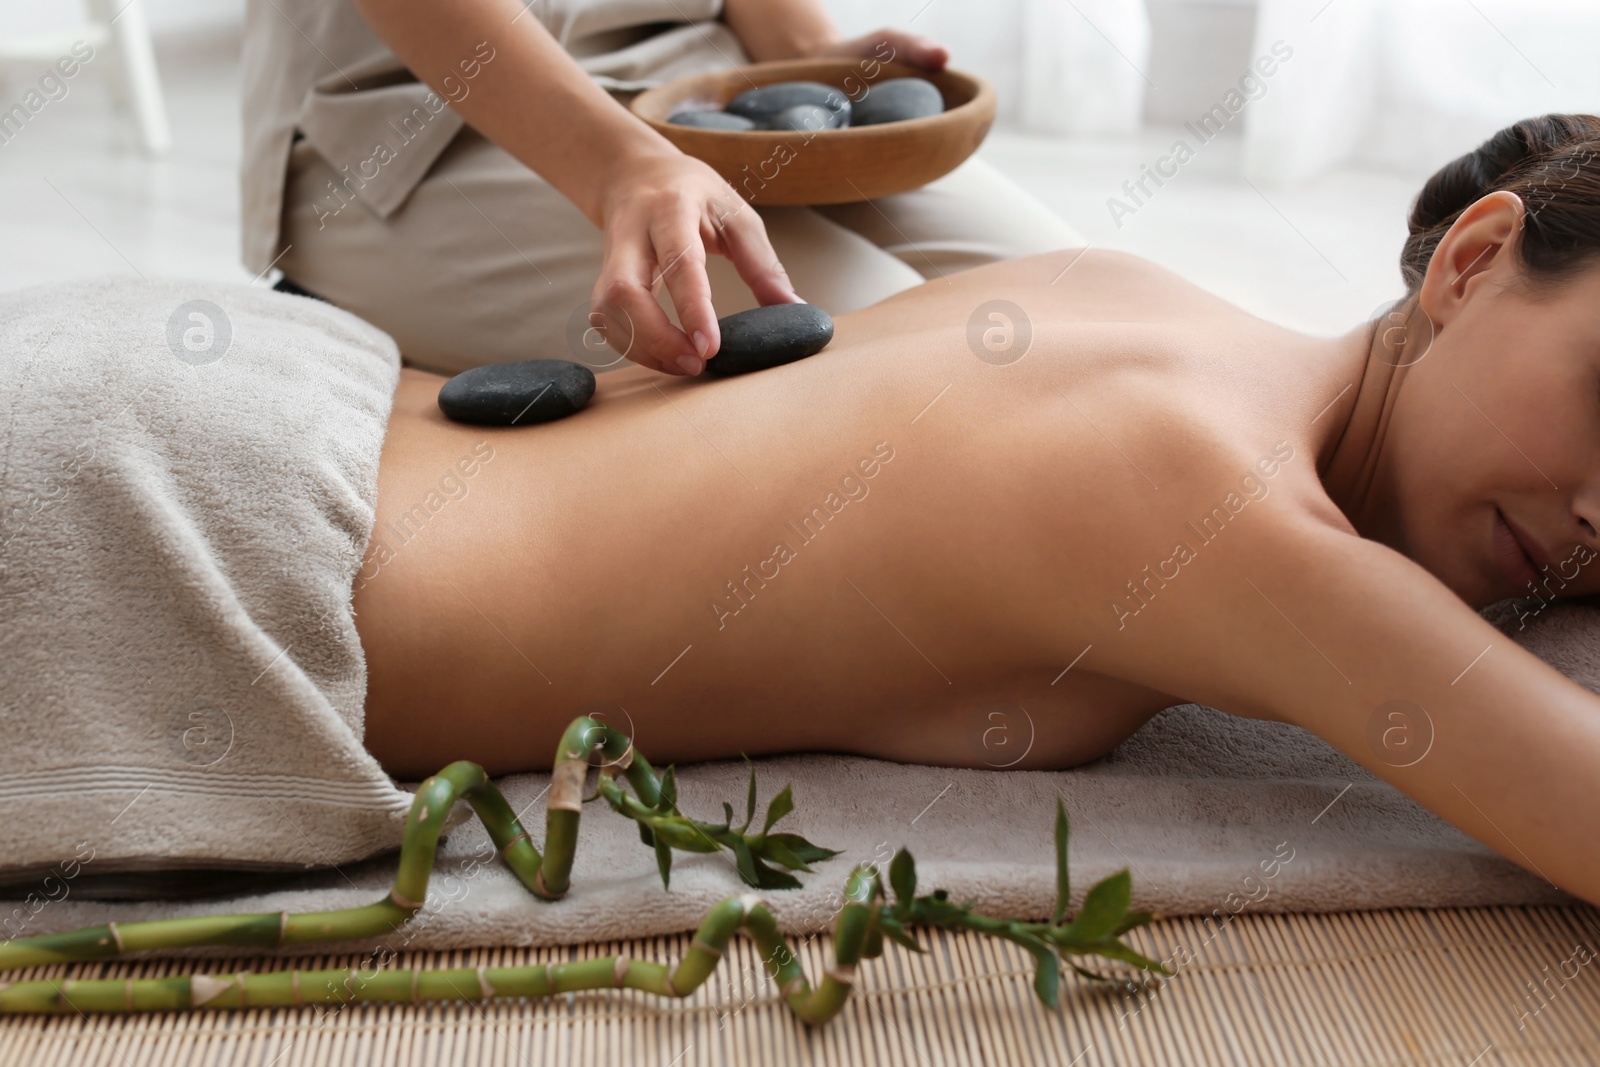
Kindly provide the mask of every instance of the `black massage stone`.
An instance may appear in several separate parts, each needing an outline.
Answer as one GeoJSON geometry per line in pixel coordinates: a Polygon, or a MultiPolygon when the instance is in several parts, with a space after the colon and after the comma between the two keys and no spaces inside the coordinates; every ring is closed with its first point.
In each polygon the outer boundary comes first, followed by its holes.
{"type": "Polygon", "coordinates": [[[699,128],[732,131],[746,131],[756,129],[756,124],[748,118],[721,110],[700,109],[680,111],[670,117],[668,121],[672,124],[699,128]]]}
{"type": "Polygon", "coordinates": [[[728,112],[748,118],[760,127],[769,129],[780,113],[800,105],[814,105],[823,107],[834,113],[838,120],[836,126],[850,125],[851,102],[841,90],[823,83],[807,81],[791,81],[754,88],[741,93],[728,102],[725,108],[728,112]]]}
{"type": "Polygon", "coordinates": [[[870,87],[864,96],[855,103],[851,121],[856,126],[871,125],[927,117],[944,111],[943,95],[934,84],[922,78],[907,77],[887,80],[870,87]]]}
{"type": "Polygon", "coordinates": [[[833,324],[830,316],[818,306],[805,303],[790,303],[754,308],[718,319],[721,341],[719,351],[705,362],[704,374],[724,377],[768,369],[801,359],[821,351],[833,338],[833,324]]]}
{"type": "Polygon", "coordinates": [[[438,402],[443,414],[455,421],[482,425],[517,426],[551,421],[571,415],[585,407],[595,392],[596,382],[593,372],[582,364],[565,360],[527,360],[485,365],[462,372],[449,379],[440,389],[438,402]]]}

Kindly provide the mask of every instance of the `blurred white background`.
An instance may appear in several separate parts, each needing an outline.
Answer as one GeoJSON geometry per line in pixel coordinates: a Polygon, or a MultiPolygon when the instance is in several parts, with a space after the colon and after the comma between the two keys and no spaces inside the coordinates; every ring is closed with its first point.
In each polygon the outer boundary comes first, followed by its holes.
{"type": "MultiPolygon", "coordinates": [[[[1600,1],[1571,0],[829,0],[847,33],[906,24],[951,45],[954,65],[987,76],[1001,93],[1001,122],[980,151],[1060,212],[1094,244],[1149,256],[1263,317],[1315,332],[1339,332],[1401,292],[1396,260],[1411,199],[1425,176],[1512,120],[1549,111],[1600,111],[1600,68],[1592,53],[1600,34],[1600,1]],[[1195,152],[1181,167],[1167,162],[1180,138],[1195,152]],[[1176,176],[1129,191],[1154,166],[1176,176]]],[[[252,280],[237,257],[238,39],[244,0],[141,0],[155,43],[173,146],[161,159],[141,152],[138,127],[120,110],[114,63],[93,62],[17,136],[0,145],[1,288],[111,271],[252,280]]],[[[0,0],[0,56],[65,34],[88,16],[83,0],[0,0]]],[[[46,72],[49,60],[0,58],[0,111],[10,107],[46,72]]]]}

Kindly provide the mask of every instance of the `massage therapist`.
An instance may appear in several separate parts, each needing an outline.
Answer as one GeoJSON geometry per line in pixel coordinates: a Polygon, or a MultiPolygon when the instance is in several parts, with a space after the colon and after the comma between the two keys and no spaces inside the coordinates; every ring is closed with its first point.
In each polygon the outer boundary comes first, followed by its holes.
{"type": "Polygon", "coordinates": [[[671,79],[752,62],[816,56],[860,57],[864,64],[891,58],[931,70],[944,66],[948,52],[925,37],[892,29],[844,40],[818,0],[259,0],[248,0],[244,55],[243,258],[252,273],[280,268],[286,283],[360,315],[394,336],[407,363],[447,374],[485,363],[534,358],[580,359],[598,371],[628,359],[669,374],[697,373],[719,348],[716,317],[761,304],[807,300],[836,315],[977,264],[1084,243],[1072,228],[979,159],[920,189],[873,202],[821,207],[751,207],[707,165],[685,155],[625,109],[633,93],[671,79]]]}

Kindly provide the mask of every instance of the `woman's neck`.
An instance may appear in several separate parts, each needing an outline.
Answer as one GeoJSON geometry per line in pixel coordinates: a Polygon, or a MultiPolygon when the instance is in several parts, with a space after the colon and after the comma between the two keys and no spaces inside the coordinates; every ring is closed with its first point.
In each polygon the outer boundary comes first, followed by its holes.
{"type": "Polygon", "coordinates": [[[1409,368],[1425,356],[1433,340],[1432,325],[1413,297],[1408,297],[1376,320],[1364,323],[1337,340],[1337,360],[1345,390],[1325,413],[1329,424],[1318,449],[1317,468],[1327,493],[1362,537],[1374,540],[1404,553],[1406,549],[1396,518],[1385,445],[1396,402],[1409,368]]]}

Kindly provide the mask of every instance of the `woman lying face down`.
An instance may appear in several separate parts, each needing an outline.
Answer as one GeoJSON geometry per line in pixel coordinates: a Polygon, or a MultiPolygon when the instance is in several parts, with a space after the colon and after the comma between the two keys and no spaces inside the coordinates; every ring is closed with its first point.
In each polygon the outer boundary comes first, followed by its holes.
{"type": "Polygon", "coordinates": [[[1381,319],[1325,339],[1266,324],[1137,256],[1077,249],[969,270],[837,319],[834,343],[817,357],[731,380],[669,379],[638,368],[606,374],[582,415],[535,429],[492,430],[446,423],[434,403],[441,378],[408,370],[399,386],[379,474],[378,520],[354,600],[370,673],[365,743],[391,773],[420,776],[463,757],[498,773],[543,768],[562,728],[577,712],[603,713],[661,762],[791,751],[836,751],[956,766],[1068,767],[1102,755],[1164,707],[1188,701],[1303,726],[1497,851],[1585,898],[1600,901],[1600,858],[1578,844],[1600,815],[1600,700],[1493,629],[1473,610],[1508,597],[1593,594],[1600,500],[1600,119],[1557,115],[1516,125],[1434,176],[1418,200],[1402,262],[1409,294],[1381,319]],[[997,710],[1028,726],[997,752],[991,728],[997,710]],[[1398,755],[1391,725],[1398,706],[1420,734],[1398,755]]]}

